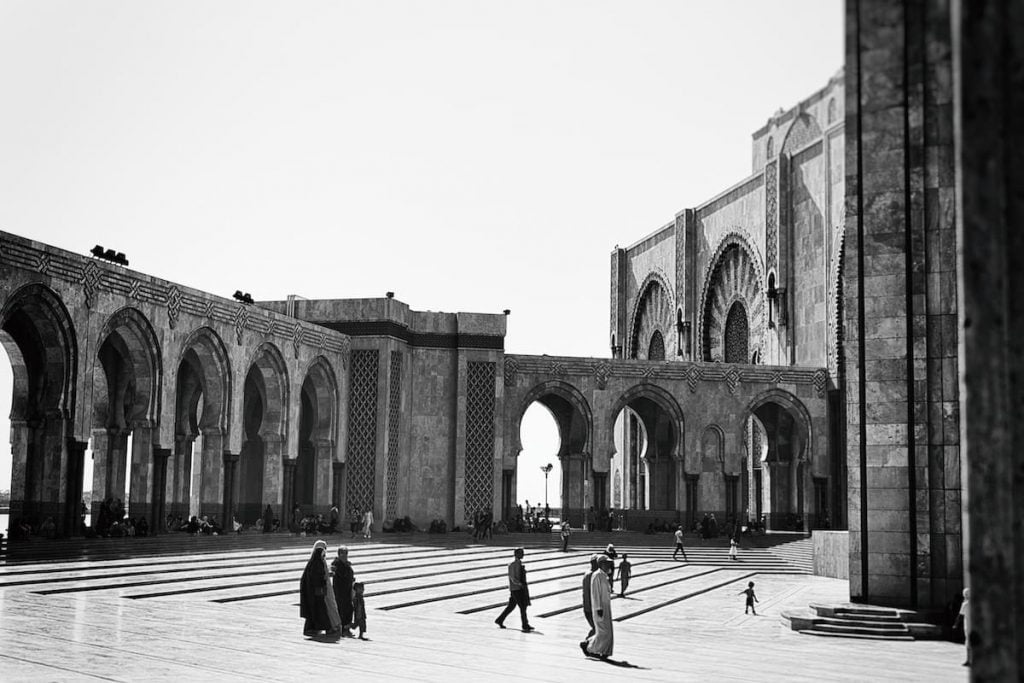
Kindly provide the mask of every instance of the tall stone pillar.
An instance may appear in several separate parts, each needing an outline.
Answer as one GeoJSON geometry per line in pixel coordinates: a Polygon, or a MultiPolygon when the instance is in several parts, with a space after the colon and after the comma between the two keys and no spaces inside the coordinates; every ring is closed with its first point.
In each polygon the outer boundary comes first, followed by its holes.
{"type": "Polygon", "coordinates": [[[565,455],[561,457],[562,472],[562,486],[563,514],[569,517],[571,525],[575,527],[582,526],[587,509],[591,504],[588,500],[590,485],[587,481],[588,468],[585,454],[578,453],[565,455]]]}
{"type": "Polygon", "coordinates": [[[223,461],[223,510],[221,519],[223,527],[230,530],[238,497],[238,476],[239,454],[224,451],[222,455],[223,461]]]}
{"type": "Polygon", "coordinates": [[[153,452],[152,504],[152,519],[150,525],[152,535],[163,533],[166,529],[166,517],[168,510],[167,502],[168,484],[168,464],[172,453],[171,449],[158,448],[154,447],[153,452]]]}
{"type": "Polygon", "coordinates": [[[12,463],[10,513],[10,518],[12,522],[17,519],[26,516],[30,507],[28,496],[27,467],[28,456],[31,433],[27,422],[20,420],[11,420],[11,445],[12,463]]]}
{"type": "Polygon", "coordinates": [[[282,461],[283,465],[283,482],[282,495],[283,493],[282,509],[280,517],[281,521],[281,526],[293,531],[291,528],[292,522],[292,511],[295,505],[295,475],[297,464],[296,459],[290,458],[286,458],[282,461]]]}
{"type": "Polygon", "coordinates": [[[942,607],[958,598],[961,584],[960,527],[958,346],[950,14],[948,0],[851,0],[847,5],[846,134],[845,366],[850,519],[850,593],[854,601],[909,607],[942,607]]]}
{"type": "Polygon", "coordinates": [[[167,500],[167,513],[176,517],[180,516],[187,522],[190,506],[190,491],[193,438],[188,435],[176,435],[173,453],[168,462],[169,471],[165,488],[167,500]]]}
{"type": "Polygon", "coordinates": [[[314,466],[315,470],[314,487],[314,503],[318,511],[326,514],[329,510],[332,502],[333,488],[333,441],[329,439],[316,439],[314,443],[314,466]]]}
{"type": "Polygon", "coordinates": [[[153,495],[153,437],[156,431],[149,427],[135,427],[132,432],[132,444],[130,477],[129,516],[138,519],[145,516],[150,523],[154,523],[152,507],[153,495]]]}
{"type": "Polygon", "coordinates": [[[67,443],[67,455],[63,478],[65,495],[64,499],[62,519],[57,522],[59,534],[69,536],[81,536],[82,518],[82,502],[85,452],[88,447],[88,442],[81,442],[69,439],[67,443]]]}
{"type": "Polygon", "coordinates": [[[280,519],[282,514],[280,510],[283,500],[284,480],[283,465],[285,440],[278,436],[264,438],[264,458],[262,504],[259,512],[261,517],[266,505],[270,505],[277,510],[280,519]]]}
{"type": "Polygon", "coordinates": [[[963,337],[960,380],[963,422],[963,474],[967,577],[971,592],[972,648],[972,679],[982,681],[1018,681],[1024,678],[1024,520],[1024,418],[1024,271],[1020,260],[1024,250],[1024,36],[1024,6],[1017,0],[964,1],[954,1],[953,21],[956,145],[960,166],[958,175],[957,242],[961,255],[959,278],[962,305],[958,321],[963,337]]]}
{"type": "Polygon", "coordinates": [[[334,462],[332,464],[331,504],[338,506],[339,510],[343,515],[346,508],[344,497],[344,463],[334,462]]]}
{"type": "Polygon", "coordinates": [[[199,506],[199,515],[214,515],[223,514],[224,474],[223,450],[224,438],[219,429],[203,430],[202,438],[201,471],[199,506]]]}

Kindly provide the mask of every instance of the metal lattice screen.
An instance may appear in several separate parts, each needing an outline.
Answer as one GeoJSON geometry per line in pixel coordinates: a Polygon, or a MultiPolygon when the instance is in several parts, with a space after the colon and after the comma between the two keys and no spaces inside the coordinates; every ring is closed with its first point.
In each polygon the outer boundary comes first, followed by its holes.
{"type": "Polygon", "coordinates": [[[475,512],[483,509],[490,510],[493,504],[493,494],[495,387],[495,362],[468,362],[467,367],[467,416],[465,479],[465,515],[468,520],[475,512]]]}
{"type": "Polygon", "coordinates": [[[377,384],[379,360],[377,350],[356,350],[351,352],[350,373],[349,429],[346,495],[349,506],[357,505],[361,510],[372,509],[373,504],[377,426],[377,384]]]}
{"type": "Polygon", "coordinates": [[[386,519],[395,519],[397,515],[399,467],[400,454],[399,450],[400,436],[402,353],[392,350],[390,358],[389,396],[388,411],[388,431],[386,481],[386,519]]]}

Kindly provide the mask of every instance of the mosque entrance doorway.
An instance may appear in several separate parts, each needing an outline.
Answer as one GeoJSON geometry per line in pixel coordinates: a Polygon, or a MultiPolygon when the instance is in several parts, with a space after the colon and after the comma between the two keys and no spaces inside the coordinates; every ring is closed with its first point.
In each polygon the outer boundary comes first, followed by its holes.
{"type": "Polygon", "coordinates": [[[807,450],[810,439],[810,421],[804,408],[797,399],[785,392],[775,390],[753,400],[745,424],[744,442],[748,444],[749,457],[747,467],[752,507],[747,512],[749,518],[762,521],[768,530],[800,531],[806,527],[803,515],[809,454],[807,450]]]}

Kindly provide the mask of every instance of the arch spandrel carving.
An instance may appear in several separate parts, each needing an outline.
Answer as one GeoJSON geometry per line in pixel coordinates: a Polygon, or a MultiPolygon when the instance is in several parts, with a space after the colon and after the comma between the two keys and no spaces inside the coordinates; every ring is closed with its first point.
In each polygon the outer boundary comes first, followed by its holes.
{"type": "Polygon", "coordinates": [[[672,290],[667,277],[659,270],[655,269],[646,276],[638,291],[630,318],[628,345],[626,352],[627,358],[645,358],[650,346],[651,339],[655,332],[661,335],[665,349],[677,346],[673,323],[676,307],[672,290]]]}
{"type": "Polygon", "coordinates": [[[738,301],[742,304],[747,315],[749,342],[747,349],[748,358],[755,353],[762,357],[765,341],[766,319],[765,284],[763,264],[748,235],[743,230],[734,230],[721,239],[707,266],[703,280],[697,338],[699,345],[699,357],[708,362],[724,360],[724,336],[728,314],[733,305],[738,301]]]}

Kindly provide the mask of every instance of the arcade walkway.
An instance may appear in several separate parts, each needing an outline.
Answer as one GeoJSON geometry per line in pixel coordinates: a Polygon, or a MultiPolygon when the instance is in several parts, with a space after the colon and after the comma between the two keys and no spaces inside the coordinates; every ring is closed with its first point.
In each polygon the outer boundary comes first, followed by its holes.
{"type": "Polygon", "coordinates": [[[329,537],[332,555],[338,542],[348,542],[358,578],[367,583],[368,641],[319,642],[302,637],[298,608],[298,581],[313,541],[280,535],[202,538],[123,539],[70,544],[35,542],[31,549],[42,561],[24,557],[16,550],[0,568],[0,677],[4,680],[304,680],[354,674],[360,680],[489,680],[549,681],[588,680],[897,680],[960,681],[966,679],[962,646],[944,642],[862,641],[804,636],[785,630],[779,623],[780,611],[818,601],[840,601],[846,598],[846,582],[809,576],[797,553],[780,546],[751,548],[741,551],[741,562],[730,563],[724,543],[688,546],[689,562],[672,562],[670,535],[575,534],[569,553],[562,553],[556,537],[524,534],[475,544],[464,534],[385,536],[368,541],[329,537]],[[633,561],[634,575],[627,598],[612,600],[617,624],[614,663],[585,659],[576,644],[587,628],[580,611],[579,583],[589,555],[610,540],[633,561]],[[529,613],[536,632],[525,634],[516,629],[516,615],[509,616],[507,631],[492,624],[506,597],[505,567],[515,543],[524,545],[534,601],[529,613]],[[756,581],[760,616],[744,616],[740,590],[750,580],[756,581]]]}

